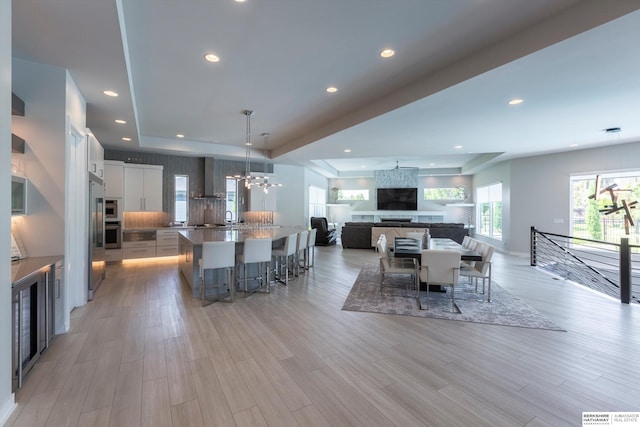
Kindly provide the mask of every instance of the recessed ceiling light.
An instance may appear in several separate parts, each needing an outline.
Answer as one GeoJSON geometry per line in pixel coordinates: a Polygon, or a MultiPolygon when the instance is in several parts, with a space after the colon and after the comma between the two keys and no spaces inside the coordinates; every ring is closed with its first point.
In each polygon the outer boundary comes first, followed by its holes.
{"type": "Polygon", "coordinates": [[[236,2],[241,3],[245,2],[247,0],[235,0],[236,2]]]}
{"type": "Polygon", "coordinates": [[[393,49],[387,48],[385,49],[384,49],[380,52],[380,56],[383,58],[389,58],[395,55],[395,51],[393,49]]]}
{"type": "Polygon", "coordinates": [[[334,93],[338,91],[338,89],[336,87],[332,86],[328,87],[327,87],[326,91],[329,93],[334,93]]]}
{"type": "Polygon", "coordinates": [[[131,141],[131,138],[127,137],[123,137],[122,139],[123,141],[127,141],[127,142],[131,141]]]}
{"type": "Polygon", "coordinates": [[[344,149],[345,154],[346,153],[350,153],[351,151],[351,149],[344,149]]]}
{"type": "Polygon", "coordinates": [[[128,123],[124,120],[120,119],[116,119],[115,121],[114,119],[115,123],[120,124],[124,124],[128,123]]]}
{"type": "Polygon", "coordinates": [[[454,149],[461,149],[464,147],[461,145],[458,145],[454,146],[454,149]]]}
{"type": "Polygon", "coordinates": [[[212,53],[208,53],[204,55],[204,59],[209,62],[216,63],[220,61],[220,58],[216,55],[212,53]]]}
{"type": "Polygon", "coordinates": [[[576,147],[580,145],[576,143],[572,144],[571,143],[569,147],[576,147]]]}
{"type": "Polygon", "coordinates": [[[107,96],[113,97],[117,97],[118,95],[118,93],[114,91],[110,90],[105,90],[103,93],[107,96]]]}
{"type": "Polygon", "coordinates": [[[177,134],[176,137],[179,138],[184,138],[184,134],[177,134]]]}
{"type": "Polygon", "coordinates": [[[510,105],[516,105],[520,104],[524,102],[524,100],[519,98],[513,98],[515,99],[511,99],[508,103],[510,105]]]}
{"type": "Polygon", "coordinates": [[[367,167],[365,165],[361,165],[360,167],[361,169],[365,169],[367,167]]]}
{"type": "Polygon", "coordinates": [[[435,163],[430,163],[429,166],[434,166],[437,164],[435,163]]]}

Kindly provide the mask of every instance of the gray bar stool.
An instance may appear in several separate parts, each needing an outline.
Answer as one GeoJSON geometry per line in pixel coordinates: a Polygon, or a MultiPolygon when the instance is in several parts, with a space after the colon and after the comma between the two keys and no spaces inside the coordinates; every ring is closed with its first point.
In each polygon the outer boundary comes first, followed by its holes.
{"type": "Polygon", "coordinates": [[[307,249],[305,255],[305,269],[309,269],[314,266],[315,256],[315,246],[317,230],[318,229],[314,228],[309,231],[307,246],[307,249]]]}
{"type": "Polygon", "coordinates": [[[309,230],[303,230],[298,233],[297,238],[296,250],[295,261],[295,275],[298,276],[302,267],[302,273],[305,269],[307,248],[308,242],[309,230]],[[300,264],[302,260],[302,266],[300,264]]]}
{"type": "Polygon", "coordinates": [[[287,285],[289,278],[289,262],[291,262],[291,268],[293,272],[297,245],[298,232],[286,237],[284,246],[272,250],[272,256],[276,258],[276,280],[287,285]],[[283,263],[284,265],[284,282],[282,279],[282,273],[283,263]]]}
{"type": "Polygon", "coordinates": [[[243,276],[245,297],[249,295],[248,285],[247,268],[248,264],[258,264],[258,275],[250,278],[256,279],[261,283],[258,287],[251,290],[251,293],[266,288],[266,293],[270,293],[270,287],[269,266],[271,262],[272,254],[272,238],[248,238],[244,240],[243,253],[238,255],[238,263],[243,264],[243,276]]]}
{"type": "Polygon", "coordinates": [[[217,241],[215,242],[203,242],[202,247],[202,257],[198,261],[200,272],[200,289],[202,306],[208,305],[216,301],[222,301],[228,296],[227,302],[233,302],[234,298],[234,293],[233,270],[235,266],[235,242],[217,241]],[[207,270],[214,270],[217,269],[224,269],[226,273],[226,281],[222,283],[217,283],[207,286],[205,278],[205,274],[207,270]],[[222,288],[226,287],[227,293],[215,299],[207,299],[207,294],[206,290],[209,288],[222,288]]]}

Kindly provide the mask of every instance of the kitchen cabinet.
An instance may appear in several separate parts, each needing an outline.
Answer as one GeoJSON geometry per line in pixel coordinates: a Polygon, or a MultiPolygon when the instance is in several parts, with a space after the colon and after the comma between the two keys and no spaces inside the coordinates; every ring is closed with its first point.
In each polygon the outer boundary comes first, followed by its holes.
{"type": "Polygon", "coordinates": [[[91,132],[88,128],[87,130],[88,156],[88,171],[92,174],[102,179],[104,178],[104,150],[102,146],[97,139],[91,132]]]}
{"type": "Polygon", "coordinates": [[[136,212],[155,211],[162,211],[163,170],[163,166],[151,165],[128,164],[124,163],[124,211],[136,212]]]}
{"type": "Polygon", "coordinates": [[[104,165],[105,199],[122,199],[124,195],[124,162],[117,161],[105,160],[104,165]]]}
{"type": "Polygon", "coordinates": [[[249,200],[249,210],[254,211],[276,211],[276,191],[272,190],[267,193],[264,192],[264,189],[257,187],[252,187],[249,192],[250,193],[249,200]]]}
{"type": "MultiPolygon", "coordinates": [[[[194,287],[193,283],[199,281],[199,268],[197,263],[194,263],[194,246],[188,239],[181,235],[179,235],[179,269],[192,289],[194,287]]],[[[198,259],[202,254],[197,253],[198,259]]],[[[201,245],[198,250],[201,252],[201,245]]]]}
{"type": "Polygon", "coordinates": [[[64,311],[65,292],[63,278],[64,280],[64,259],[61,259],[55,263],[55,268],[53,292],[54,309],[53,312],[55,317],[54,320],[54,330],[55,334],[61,334],[66,332],[65,323],[65,309],[64,311]]]}
{"type": "Polygon", "coordinates": [[[178,255],[178,232],[175,230],[156,230],[156,256],[160,257],[165,256],[173,256],[178,255]]]}

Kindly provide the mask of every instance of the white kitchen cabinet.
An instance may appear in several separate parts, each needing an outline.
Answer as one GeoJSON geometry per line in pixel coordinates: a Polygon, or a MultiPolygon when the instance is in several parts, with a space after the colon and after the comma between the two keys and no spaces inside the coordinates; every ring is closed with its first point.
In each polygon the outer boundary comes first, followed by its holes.
{"type": "Polygon", "coordinates": [[[122,199],[124,194],[124,162],[118,161],[105,160],[104,163],[105,198],[110,199],[122,199]]]}
{"type": "Polygon", "coordinates": [[[163,166],[152,165],[128,164],[124,163],[124,211],[136,212],[147,211],[162,211],[163,170],[163,166]]]}
{"type": "Polygon", "coordinates": [[[87,166],[90,173],[100,178],[104,179],[104,150],[102,146],[97,139],[91,132],[88,128],[87,130],[88,158],[87,166]]]}
{"type": "Polygon", "coordinates": [[[266,194],[263,189],[258,187],[253,187],[250,189],[249,208],[252,211],[276,211],[276,190],[273,188],[268,191],[266,194]]]}

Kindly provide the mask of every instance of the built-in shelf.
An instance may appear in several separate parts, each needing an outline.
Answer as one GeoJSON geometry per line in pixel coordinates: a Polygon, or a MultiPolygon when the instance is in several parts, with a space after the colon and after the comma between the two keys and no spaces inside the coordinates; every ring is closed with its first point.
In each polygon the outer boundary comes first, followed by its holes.
{"type": "Polygon", "coordinates": [[[12,115],[19,116],[25,116],[25,105],[24,101],[12,92],[12,115]]]}
{"type": "Polygon", "coordinates": [[[385,218],[409,218],[413,222],[442,222],[445,215],[445,211],[410,211],[402,210],[398,211],[382,210],[377,210],[373,211],[351,211],[351,220],[354,221],[379,222],[385,218]]]}
{"type": "Polygon", "coordinates": [[[12,153],[23,154],[25,153],[25,140],[16,135],[12,133],[11,135],[12,137],[12,153]]]}

